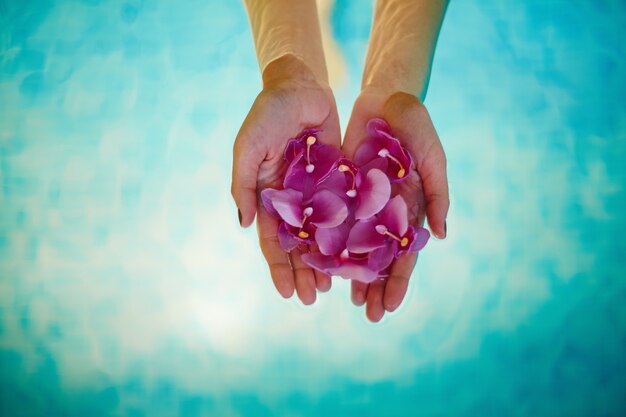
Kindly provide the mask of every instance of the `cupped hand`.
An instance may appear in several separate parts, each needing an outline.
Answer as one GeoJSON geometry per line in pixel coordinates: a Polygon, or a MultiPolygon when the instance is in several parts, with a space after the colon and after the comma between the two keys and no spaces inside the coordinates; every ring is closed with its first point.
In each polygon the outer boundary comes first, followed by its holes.
{"type": "MultiPolygon", "coordinates": [[[[384,118],[390,126],[392,133],[413,156],[415,164],[408,177],[404,182],[397,184],[398,192],[406,201],[409,211],[409,219],[413,224],[422,226],[426,217],[431,231],[436,237],[443,239],[446,235],[446,217],[449,206],[448,188],[445,153],[427,110],[417,97],[403,92],[389,94],[365,89],[356,101],[347,128],[342,148],[347,157],[352,157],[360,144],[367,139],[366,123],[373,118],[384,118]]],[[[408,288],[409,279],[417,261],[417,254],[408,254],[402,256],[392,263],[389,277],[368,284],[352,281],[352,302],[358,306],[366,304],[366,314],[369,320],[376,322],[380,320],[386,311],[392,312],[402,303],[408,288]]]]}
{"type": "Polygon", "coordinates": [[[288,55],[270,63],[263,72],[263,89],[254,102],[237,135],[234,146],[231,192],[239,211],[241,227],[251,226],[256,214],[258,232],[261,250],[268,264],[275,287],[283,297],[290,298],[295,289],[300,300],[305,304],[312,304],[316,298],[316,290],[327,291],[331,285],[330,277],[305,265],[301,259],[301,254],[309,250],[316,251],[315,247],[304,248],[300,247],[286,254],[279,244],[277,233],[279,221],[268,214],[258,195],[261,190],[268,187],[280,189],[287,166],[283,158],[283,152],[288,141],[308,128],[318,128],[322,130],[318,135],[320,142],[339,147],[341,138],[338,115],[333,94],[326,83],[315,79],[312,72],[298,58],[288,55]]]}

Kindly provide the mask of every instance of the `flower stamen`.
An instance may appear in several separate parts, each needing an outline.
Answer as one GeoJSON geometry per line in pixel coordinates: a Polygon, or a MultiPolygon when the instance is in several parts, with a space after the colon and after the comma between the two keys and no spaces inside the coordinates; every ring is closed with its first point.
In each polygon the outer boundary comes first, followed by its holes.
{"type": "Polygon", "coordinates": [[[401,178],[405,176],[406,172],[405,168],[404,168],[399,160],[392,155],[391,154],[388,149],[384,148],[382,148],[378,153],[379,157],[384,157],[389,159],[396,163],[399,167],[399,169],[397,175],[398,178],[401,178]]]}
{"type": "Polygon", "coordinates": [[[352,198],[356,196],[357,192],[356,187],[356,174],[349,166],[344,164],[340,164],[337,169],[341,172],[348,172],[351,174],[352,178],[352,185],[351,189],[346,192],[347,195],[352,198]]]}
{"type": "Polygon", "coordinates": [[[309,237],[309,233],[303,230],[306,221],[313,213],[313,208],[309,206],[310,207],[306,207],[303,211],[302,226],[299,232],[298,233],[298,237],[305,239],[309,237]]]}
{"type": "Polygon", "coordinates": [[[382,225],[377,225],[376,227],[375,225],[375,230],[380,234],[388,236],[400,243],[400,247],[405,247],[409,244],[409,240],[406,236],[401,238],[394,234],[390,232],[389,231],[386,226],[382,225]]]}
{"type": "Polygon", "coordinates": [[[312,173],[316,167],[311,163],[310,158],[310,149],[312,145],[316,143],[317,139],[313,136],[309,136],[306,140],[307,149],[306,150],[306,158],[307,164],[305,168],[305,169],[307,173],[312,173]]]}
{"type": "Polygon", "coordinates": [[[313,208],[309,206],[310,207],[306,207],[303,211],[303,217],[302,221],[303,225],[308,217],[310,217],[313,213],[313,208]]]}

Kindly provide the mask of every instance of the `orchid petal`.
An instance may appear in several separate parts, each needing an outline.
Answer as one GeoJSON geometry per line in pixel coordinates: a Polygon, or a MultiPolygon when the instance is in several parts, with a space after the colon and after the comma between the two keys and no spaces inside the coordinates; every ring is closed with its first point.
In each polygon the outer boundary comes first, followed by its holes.
{"type": "Polygon", "coordinates": [[[428,230],[422,227],[412,227],[415,234],[413,238],[413,241],[410,246],[408,250],[410,252],[417,252],[424,248],[430,238],[430,234],[428,230]]]}
{"type": "Polygon", "coordinates": [[[302,200],[303,196],[301,192],[290,189],[284,189],[273,193],[271,203],[282,219],[289,224],[296,227],[301,227],[303,223],[302,212],[302,200]]]}
{"type": "Polygon", "coordinates": [[[315,152],[309,155],[313,167],[312,171],[307,170],[308,163],[306,157],[306,150],[303,150],[295,156],[288,167],[283,184],[285,188],[291,188],[303,192],[305,196],[311,196],[316,187],[330,176],[334,169],[338,160],[344,157],[337,148],[322,144],[317,145],[317,142],[315,146],[315,152]]]}
{"type": "Polygon", "coordinates": [[[365,253],[385,245],[387,237],[377,232],[375,228],[379,221],[375,219],[357,221],[350,231],[346,245],[348,250],[355,253],[365,253]]]}
{"type": "Polygon", "coordinates": [[[408,228],[408,211],[407,206],[402,196],[398,195],[389,200],[389,201],[377,216],[381,224],[385,225],[391,232],[400,236],[404,235],[408,228]]]}
{"type": "Polygon", "coordinates": [[[389,125],[384,119],[378,118],[373,118],[368,121],[366,128],[369,136],[373,137],[382,132],[386,133],[390,133],[391,130],[389,125]]]}
{"type": "Polygon", "coordinates": [[[387,175],[378,169],[372,169],[367,174],[363,180],[358,191],[359,199],[359,205],[356,209],[355,216],[356,219],[363,219],[368,218],[379,212],[386,204],[389,199],[391,191],[391,186],[387,175]]]}
{"type": "Polygon", "coordinates": [[[378,272],[371,269],[366,265],[362,263],[358,263],[350,260],[342,261],[339,257],[328,256],[318,253],[307,253],[302,255],[302,261],[311,267],[331,276],[339,276],[343,278],[355,280],[366,283],[374,281],[378,277],[378,272]]]}
{"type": "Polygon", "coordinates": [[[330,271],[330,275],[339,276],[343,278],[357,281],[365,283],[370,283],[374,281],[378,278],[378,271],[371,270],[368,266],[351,262],[346,263],[342,264],[330,271]]]}
{"type": "Polygon", "coordinates": [[[294,157],[287,169],[283,183],[284,189],[288,188],[303,192],[307,196],[311,194],[315,186],[316,178],[310,173],[306,172],[306,162],[304,159],[304,152],[302,152],[294,157]]]}
{"type": "Polygon", "coordinates": [[[272,203],[272,200],[277,192],[279,192],[279,190],[268,188],[261,191],[261,200],[263,205],[270,215],[276,218],[280,218],[279,214],[274,207],[272,203]]]}
{"type": "Polygon", "coordinates": [[[400,162],[405,171],[404,175],[398,178],[399,167],[395,164],[389,164],[391,178],[395,181],[401,181],[408,176],[410,170],[413,166],[413,161],[410,154],[402,145],[398,139],[385,132],[381,132],[381,134],[385,139],[385,147],[389,152],[393,156],[400,162]]]}
{"type": "Polygon", "coordinates": [[[369,254],[368,259],[368,266],[372,269],[376,271],[382,271],[390,265],[394,258],[395,249],[394,247],[396,242],[385,245],[379,248],[374,250],[369,254]]]}
{"type": "Polygon", "coordinates": [[[342,159],[343,155],[340,150],[333,146],[324,145],[322,144],[318,150],[315,156],[315,171],[317,171],[318,183],[327,177],[335,167],[338,160],[342,159]]]}
{"type": "Polygon", "coordinates": [[[309,221],[319,227],[326,228],[335,227],[341,224],[346,218],[348,214],[347,206],[343,200],[329,190],[322,190],[313,195],[311,206],[314,209],[309,221]]]}
{"type": "Polygon", "coordinates": [[[343,251],[346,247],[346,243],[350,229],[348,225],[343,223],[338,226],[331,228],[317,228],[315,235],[315,240],[321,253],[325,255],[337,255],[343,251]]]}
{"type": "Polygon", "coordinates": [[[305,129],[301,134],[294,138],[290,140],[287,144],[284,151],[284,159],[290,163],[299,153],[306,149],[306,140],[309,136],[313,136],[317,138],[317,133],[321,132],[321,129],[305,129]]]}
{"type": "Polygon", "coordinates": [[[362,144],[357,150],[355,154],[355,162],[362,167],[377,159],[388,159],[378,154],[383,148],[387,151],[390,159],[394,161],[393,163],[388,161],[383,171],[387,174],[392,182],[400,182],[406,179],[409,174],[412,167],[414,167],[413,160],[409,152],[404,148],[399,140],[391,134],[391,130],[387,122],[382,119],[371,119],[367,125],[367,130],[369,139],[362,144]]]}
{"type": "Polygon", "coordinates": [[[290,252],[297,247],[300,242],[293,236],[293,234],[288,231],[287,227],[285,222],[282,222],[278,229],[278,237],[279,243],[282,248],[285,252],[290,252]]]}
{"type": "Polygon", "coordinates": [[[373,137],[366,140],[360,144],[355,153],[353,160],[358,166],[362,166],[366,164],[374,159],[379,158],[378,153],[383,146],[378,138],[373,137]]]}
{"type": "Polygon", "coordinates": [[[347,202],[350,197],[346,196],[346,192],[349,188],[345,176],[345,174],[335,169],[334,168],[330,175],[320,183],[317,189],[320,190],[325,189],[330,191],[334,193],[340,197],[347,202]]]}

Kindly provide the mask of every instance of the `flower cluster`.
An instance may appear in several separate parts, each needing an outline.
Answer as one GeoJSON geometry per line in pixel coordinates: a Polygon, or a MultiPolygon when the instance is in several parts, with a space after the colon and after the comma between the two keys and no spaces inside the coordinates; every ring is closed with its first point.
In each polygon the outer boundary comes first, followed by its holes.
{"type": "Polygon", "coordinates": [[[289,141],[284,152],[284,158],[288,164],[282,190],[268,188],[261,192],[262,202],[270,214],[282,220],[278,229],[278,239],[283,249],[289,252],[301,244],[316,244],[320,252],[309,252],[302,255],[302,260],[308,265],[327,274],[368,283],[385,276],[392,261],[407,252],[416,252],[424,247],[430,236],[426,229],[409,225],[407,205],[399,194],[392,197],[394,183],[402,182],[409,175],[413,162],[411,156],[392,135],[388,125],[383,119],[371,119],[367,125],[368,139],[357,149],[353,161],[345,158],[339,149],[321,143],[317,136],[320,130],[308,129],[299,136],[289,141]]]}

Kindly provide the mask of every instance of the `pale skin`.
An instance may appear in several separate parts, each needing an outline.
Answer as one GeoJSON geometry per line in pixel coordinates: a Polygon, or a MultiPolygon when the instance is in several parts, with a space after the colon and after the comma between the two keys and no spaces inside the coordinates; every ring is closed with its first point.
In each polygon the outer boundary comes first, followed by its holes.
{"type": "MultiPolygon", "coordinates": [[[[291,297],[294,291],[305,305],[315,302],[317,291],[328,291],[331,286],[331,278],[308,267],[300,260],[301,253],[316,247],[298,248],[287,255],[279,245],[277,238],[278,220],[270,217],[260,203],[257,192],[267,187],[280,188],[286,167],[282,157],[286,142],[304,129],[314,127],[324,129],[319,138],[324,143],[340,146],[341,136],[335,100],[329,87],[321,41],[314,0],[272,0],[260,1],[246,0],[260,62],[262,66],[263,89],[255,101],[235,140],[232,182],[232,194],[240,212],[241,226],[251,226],[256,214],[260,246],[268,265],[276,289],[285,298],[291,297]],[[277,59],[268,59],[272,44],[282,51],[277,59]],[[308,19],[298,19],[297,29],[292,29],[293,16],[314,16],[308,19]],[[269,21],[269,30],[263,31],[263,20],[269,21]]],[[[407,181],[401,184],[400,191],[409,207],[411,222],[421,225],[427,219],[430,230],[437,237],[443,239],[446,235],[446,219],[449,203],[445,153],[422,99],[425,95],[436,37],[445,11],[446,0],[378,0],[376,7],[360,95],[355,102],[343,142],[342,151],[350,158],[366,135],[366,123],[370,118],[381,117],[388,122],[394,134],[412,154],[416,163],[407,181]]],[[[369,284],[352,283],[352,302],[358,306],[365,304],[368,320],[378,322],[386,312],[394,311],[403,302],[417,257],[407,254],[394,261],[389,278],[369,284]]]]}

